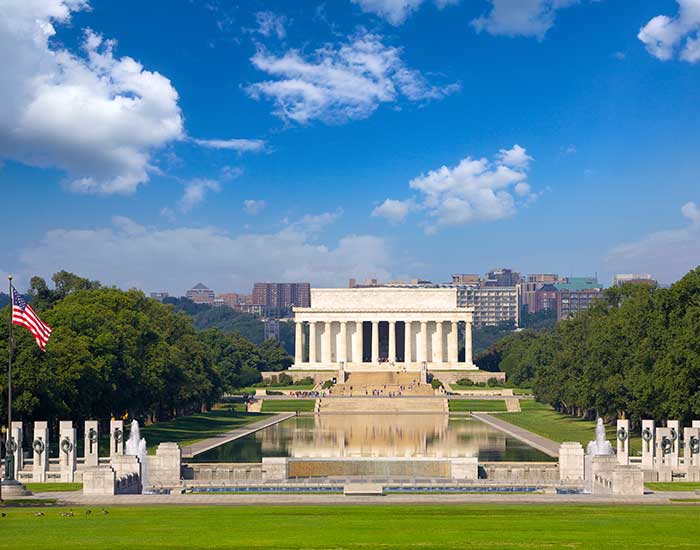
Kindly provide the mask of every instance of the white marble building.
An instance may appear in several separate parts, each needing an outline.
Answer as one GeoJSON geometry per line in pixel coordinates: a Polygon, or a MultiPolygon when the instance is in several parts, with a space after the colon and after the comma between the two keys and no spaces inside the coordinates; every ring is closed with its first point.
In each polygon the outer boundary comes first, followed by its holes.
{"type": "Polygon", "coordinates": [[[457,307],[457,290],[450,288],[413,289],[379,287],[381,288],[311,289],[311,308],[294,308],[296,327],[295,363],[291,370],[337,370],[341,368],[348,372],[399,369],[410,371],[429,370],[478,370],[472,361],[472,338],[473,308],[457,307]],[[466,352],[461,362],[457,354],[461,343],[466,352]]]}

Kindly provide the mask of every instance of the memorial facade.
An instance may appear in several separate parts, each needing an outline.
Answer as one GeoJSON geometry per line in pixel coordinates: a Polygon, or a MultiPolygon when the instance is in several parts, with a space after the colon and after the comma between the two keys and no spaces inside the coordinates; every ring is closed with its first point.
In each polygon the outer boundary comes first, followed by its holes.
{"type": "Polygon", "coordinates": [[[417,371],[424,370],[478,370],[472,361],[472,340],[473,308],[457,307],[457,291],[449,288],[414,289],[381,287],[377,288],[311,289],[311,307],[294,307],[296,327],[295,363],[291,370],[337,370],[341,368],[348,372],[394,370],[417,371]]]}

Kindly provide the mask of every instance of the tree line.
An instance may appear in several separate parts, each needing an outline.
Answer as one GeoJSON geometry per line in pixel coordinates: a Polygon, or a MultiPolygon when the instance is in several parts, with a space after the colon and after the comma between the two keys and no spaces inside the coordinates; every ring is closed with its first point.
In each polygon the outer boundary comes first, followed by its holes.
{"type": "MultiPolygon", "coordinates": [[[[129,416],[149,421],[162,420],[210,408],[223,393],[258,382],[262,370],[284,370],[293,360],[278,343],[270,340],[257,345],[236,333],[226,333],[216,329],[198,330],[188,315],[147,297],[140,291],[104,287],[99,283],[65,272],[54,274],[52,290],[40,277],[32,277],[28,294],[32,306],[43,320],[54,329],[45,353],[41,352],[28,331],[19,326],[14,328],[13,408],[15,418],[30,421],[37,419],[69,419],[76,420],[129,416]]],[[[0,356],[7,358],[10,307],[0,310],[0,356]]],[[[7,372],[1,369],[0,421],[7,423],[7,372]]]]}
{"type": "Polygon", "coordinates": [[[525,330],[502,339],[476,358],[476,363],[485,370],[503,370],[514,384],[531,387],[536,398],[553,406],[559,411],[588,418],[599,416],[609,419],[625,416],[636,422],[643,418],[692,420],[700,418],[700,268],[696,268],[669,288],[653,288],[646,285],[627,285],[606,290],[602,298],[572,319],[560,322],[552,329],[540,332],[525,330]]]}

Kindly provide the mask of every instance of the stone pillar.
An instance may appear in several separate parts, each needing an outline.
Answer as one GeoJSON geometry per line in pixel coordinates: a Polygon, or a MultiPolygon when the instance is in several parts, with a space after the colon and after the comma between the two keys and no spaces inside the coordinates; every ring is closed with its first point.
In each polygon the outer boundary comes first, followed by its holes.
{"type": "Polygon", "coordinates": [[[467,366],[473,365],[472,350],[472,331],[473,325],[471,320],[467,320],[465,323],[465,362],[467,366]]]}
{"type": "Polygon", "coordinates": [[[303,361],[303,323],[300,321],[295,321],[295,365],[299,366],[303,361]]]}
{"type": "Polygon", "coordinates": [[[443,340],[444,336],[443,331],[443,321],[436,321],[436,337],[438,344],[437,349],[433,349],[433,362],[443,363],[445,362],[445,358],[443,340]]]}
{"type": "Polygon", "coordinates": [[[617,426],[616,434],[617,444],[617,454],[618,464],[623,465],[629,465],[629,447],[630,427],[630,423],[628,419],[617,419],[617,426]]]}
{"type": "MultiPolygon", "coordinates": [[[[686,427],[684,430],[684,440],[685,444],[684,451],[684,461],[686,468],[696,470],[699,475],[700,473],[700,427],[686,427]]],[[[698,481],[698,475],[694,476],[697,479],[690,479],[690,474],[688,481],[698,481]]]]}
{"type": "Polygon", "coordinates": [[[404,360],[404,364],[410,364],[412,361],[412,340],[411,325],[411,321],[405,321],[404,326],[405,324],[404,360]]]}
{"type": "Polygon", "coordinates": [[[315,321],[309,321],[309,363],[318,363],[317,350],[317,330],[315,321]]]}
{"type": "Polygon", "coordinates": [[[673,465],[673,445],[671,429],[667,427],[668,428],[656,428],[656,469],[667,469],[669,479],[665,479],[659,478],[659,481],[671,481],[670,476],[670,469],[673,465]]]}
{"type": "Polygon", "coordinates": [[[700,428],[700,420],[692,420],[691,426],[694,428],[700,428]]]}
{"type": "Polygon", "coordinates": [[[73,426],[72,421],[60,421],[59,426],[59,453],[60,463],[61,481],[70,483],[74,481],[74,473],[76,469],[76,456],[77,452],[76,445],[76,430],[73,426]]]}
{"type": "Polygon", "coordinates": [[[359,364],[363,363],[363,321],[356,321],[356,328],[355,351],[353,361],[354,362],[359,364]]]}
{"type": "Polygon", "coordinates": [[[85,434],[84,432],[84,464],[88,467],[95,467],[99,465],[99,426],[98,421],[93,420],[89,420],[84,423],[85,434]]]}
{"type": "Polygon", "coordinates": [[[324,321],[324,330],[323,334],[321,350],[322,362],[329,365],[332,361],[332,347],[331,334],[332,322],[328,321],[324,321]]]}
{"type": "Polygon", "coordinates": [[[428,356],[427,351],[428,353],[427,321],[421,321],[420,326],[419,343],[417,355],[418,357],[417,359],[420,364],[427,361],[428,356]]]}
{"type": "Polygon", "coordinates": [[[337,357],[338,361],[343,363],[347,362],[347,322],[343,320],[340,324],[340,344],[337,357]]]}
{"type": "Polygon", "coordinates": [[[672,445],[671,454],[671,463],[672,467],[678,467],[679,465],[680,452],[681,442],[681,434],[680,421],[676,420],[667,420],[667,426],[670,430],[671,434],[672,445]]]}
{"type": "Polygon", "coordinates": [[[451,323],[451,330],[448,337],[448,359],[449,363],[453,365],[458,362],[458,322],[454,319],[451,323]]]}
{"type": "Polygon", "coordinates": [[[371,362],[376,365],[379,361],[379,321],[372,321],[372,330],[371,353],[371,362]]]}
{"type": "Polygon", "coordinates": [[[11,437],[14,442],[14,451],[11,453],[14,458],[13,462],[14,466],[14,479],[18,479],[18,474],[23,468],[23,454],[22,450],[23,438],[23,425],[21,421],[12,421],[11,437]]]}
{"type": "Polygon", "coordinates": [[[642,468],[650,470],[654,468],[655,442],[655,424],[654,420],[642,420],[642,468]]]}
{"type": "Polygon", "coordinates": [[[388,347],[388,361],[392,364],[396,362],[396,321],[389,321],[388,347]]]}
{"type": "Polygon", "coordinates": [[[112,459],[116,456],[120,456],[124,454],[124,425],[122,420],[112,420],[110,423],[110,459],[112,459]]]}
{"type": "Polygon", "coordinates": [[[33,452],[33,474],[32,481],[42,483],[46,481],[46,475],[48,471],[49,461],[49,436],[48,425],[46,421],[36,421],[34,424],[34,433],[32,446],[33,452]]]}
{"type": "Polygon", "coordinates": [[[583,481],[585,472],[584,459],[585,454],[582,445],[578,442],[565,442],[561,444],[559,451],[559,476],[561,481],[583,481]]]}

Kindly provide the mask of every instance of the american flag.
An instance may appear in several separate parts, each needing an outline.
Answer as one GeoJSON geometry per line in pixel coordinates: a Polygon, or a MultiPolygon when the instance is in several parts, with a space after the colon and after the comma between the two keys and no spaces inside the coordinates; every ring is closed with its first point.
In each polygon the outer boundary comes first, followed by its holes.
{"type": "Polygon", "coordinates": [[[11,287],[12,297],[12,323],[27,328],[32,334],[36,342],[42,351],[45,351],[45,347],[51,334],[52,329],[39,318],[31,307],[22,296],[18,293],[14,287],[11,287]]]}

